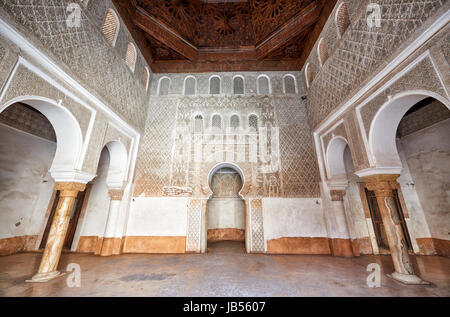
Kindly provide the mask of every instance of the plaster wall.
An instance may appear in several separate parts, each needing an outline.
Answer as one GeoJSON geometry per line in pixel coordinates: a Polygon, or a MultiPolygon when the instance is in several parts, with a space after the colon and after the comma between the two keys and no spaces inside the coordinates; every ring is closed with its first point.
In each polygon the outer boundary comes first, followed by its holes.
{"type": "Polygon", "coordinates": [[[43,224],[47,208],[53,192],[54,182],[48,171],[52,163],[56,148],[56,143],[23,132],[0,124],[0,133],[1,137],[0,148],[0,239],[30,235],[38,235],[43,224]]]}
{"type": "Polygon", "coordinates": [[[351,239],[358,239],[370,236],[369,235],[368,223],[366,220],[366,216],[364,212],[363,205],[361,198],[360,189],[359,185],[361,182],[358,176],[354,174],[355,169],[354,168],[350,151],[348,146],[344,152],[344,161],[347,173],[347,176],[349,184],[346,190],[346,193],[344,197],[344,203],[349,234],[351,239]]]}
{"type": "Polygon", "coordinates": [[[303,198],[299,199],[283,198],[263,198],[263,214],[264,236],[266,241],[286,237],[306,237],[310,238],[321,237],[328,237],[327,232],[323,216],[323,212],[321,204],[321,199],[313,199],[303,198]]]}
{"type": "Polygon", "coordinates": [[[208,212],[207,219],[208,229],[226,229],[230,228],[245,230],[245,208],[243,200],[238,198],[213,198],[208,201],[208,212]]]}
{"type": "MultiPolygon", "coordinates": [[[[450,118],[429,127],[411,134],[401,139],[404,155],[412,177],[413,183],[425,215],[429,228],[432,237],[437,239],[450,240],[449,234],[450,230],[450,140],[450,118]]],[[[428,232],[423,228],[417,228],[417,231],[427,236],[428,232]]],[[[416,210],[412,208],[413,213],[416,210]]]]}
{"type": "Polygon", "coordinates": [[[93,181],[93,183],[87,204],[85,217],[82,225],[81,236],[94,236],[103,237],[108,216],[110,199],[108,193],[108,189],[106,181],[110,159],[109,151],[105,148],[102,152],[97,171],[97,176],[93,181]]]}
{"type": "Polygon", "coordinates": [[[143,198],[139,197],[132,199],[128,225],[126,232],[126,236],[186,236],[187,218],[187,210],[188,198],[143,198]]]}

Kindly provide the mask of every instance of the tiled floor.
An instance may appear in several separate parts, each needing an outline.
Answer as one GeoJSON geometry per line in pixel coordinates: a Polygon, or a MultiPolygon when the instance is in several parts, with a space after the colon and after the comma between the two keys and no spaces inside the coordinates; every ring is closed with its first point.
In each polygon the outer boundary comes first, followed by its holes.
{"type": "Polygon", "coordinates": [[[81,268],[81,288],[71,288],[67,286],[67,275],[47,283],[26,283],[25,280],[30,278],[37,270],[41,256],[39,253],[24,253],[0,258],[0,296],[247,296],[252,297],[285,296],[450,296],[450,258],[431,256],[413,256],[416,270],[423,278],[433,283],[429,286],[406,286],[382,275],[380,288],[371,289],[367,285],[366,280],[370,273],[365,270],[369,263],[378,263],[381,267],[382,272],[392,273],[392,262],[390,256],[364,256],[353,258],[340,258],[328,256],[295,256],[251,255],[243,253],[243,244],[220,243],[210,246],[210,252],[206,254],[172,255],[136,255],[132,254],[109,257],[102,257],[85,254],[63,253],[59,267],[64,270],[69,263],[78,263],[81,268]]]}

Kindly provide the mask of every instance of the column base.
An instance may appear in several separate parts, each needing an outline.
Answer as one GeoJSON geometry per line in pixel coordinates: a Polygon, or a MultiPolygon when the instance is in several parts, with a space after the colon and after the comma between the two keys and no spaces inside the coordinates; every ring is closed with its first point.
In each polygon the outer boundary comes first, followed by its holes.
{"type": "Polygon", "coordinates": [[[65,275],[65,273],[62,273],[58,271],[53,271],[55,272],[43,273],[37,273],[37,274],[33,276],[31,280],[26,280],[26,282],[35,283],[44,283],[59,277],[65,275]]]}
{"type": "Polygon", "coordinates": [[[407,285],[429,285],[430,283],[413,274],[404,274],[396,272],[395,272],[391,274],[386,274],[387,276],[388,277],[407,285]]]}

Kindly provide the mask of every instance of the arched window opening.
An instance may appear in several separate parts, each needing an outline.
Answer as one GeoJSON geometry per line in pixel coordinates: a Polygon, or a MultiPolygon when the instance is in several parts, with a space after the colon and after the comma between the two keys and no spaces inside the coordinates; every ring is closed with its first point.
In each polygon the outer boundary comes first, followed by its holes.
{"type": "Polygon", "coordinates": [[[144,69],[142,75],[141,82],[144,87],[147,92],[148,89],[150,74],[148,67],[144,67],[144,69]]]}
{"type": "Polygon", "coordinates": [[[219,77],[215,76],[211,78],[210,79],[210,93],[211,95],[220,94],[221,88],[220,89],[221,83],[221,81],[219,77]]]}
{"type": "Polygon", "coordinates": [[[134,72],[135,68],[136,60],[136,49],[133,43],[129,43],[127,49],[126,56],[125,60],[127,65],[130,69],[130,70],[134,72]]]}
{"type": "Polygon", "coordinates": [[[117,16],[113,10],[112,9],[108,9],[106,13],[106,15],[103,26],[102,27],[102,32],[110,45],[115,46],[119,30],[119,20],[117,16]]]}
{"type": "Polygon", "coordinates": [[[337,11],[336,18],[336,23],[338,31],[339,36],[342,37],[350,25],[350,19],[348,11],[347,5],[344,1],[337,11]]]}
{"type": "Polygon", "coordinates": [[[239,115],[233,115],[230,120],[230,127],[234,130],[238,129],[240,125],[240,120],[238,116],[239,115]]]}
{"type": "Polygon", "coordinates": [[[195,95],[196,91],[196,81],[194,77],[187,77],[185,80],[185,85],[184,94],[187,95],[195,95]]]}
{"type": "Polygon", "coordinates": [[[216,114],[212,118],[212,128],[216,130],[218,129],[222,129],[222,121],[221,116],[216,114]]]}
{"type": "Polygon", "coordinates": [[[311,67],[309,62],[305,68],[305,77],[307,88],[309,88],[312,83],[313,79],[313,76],[311,67]]]}
{"type": "Polygon", "coordinates": [[[318,53],[320,65],[323,66],[327,60],[329,56],[328,53],[328,47],[325,39],[322,38],[319,43],[318,48],[318,53]]]}
{"type": "Polygon", "coordinates": [[[203,133],[203,117],[201,115],[197,115],[195,118],[194,127],[194,132],[197,133],[203,133]]]}
{"type": "Polygon", "coordinates": [[[170,80],[169,78],[162,78],[160,79],[159,88],[159,96],[166,96],[169,94],[170,80]]]}
{"type": "Polygon", "coordinates": [[[250,130],[254,132],[257,131],[258,131],[258,117],[255,115],[250,115],[249,118],[249,122],[248,122],[250,130]]]}
{"type": "Polygon", "coordinates": [[[284,77],[284,92],[287,94],[295,94],[296,92],[296,88],[295,79],[292,75],[288,75],[284,77]]]}
{"type": "Polygon", "coordinates": [[[244,80],[243,78],[238,76],[239,77],[235,77],[233,81],[233,92],[235,95],[240,94],[244,94],[244,80]]]}
{"type": "Polygon", "coordinates": [[[269,79],[265,76],[260,76],[258,79],[258,94],[261,95],[269,95],[270,93],[269,79]]]}

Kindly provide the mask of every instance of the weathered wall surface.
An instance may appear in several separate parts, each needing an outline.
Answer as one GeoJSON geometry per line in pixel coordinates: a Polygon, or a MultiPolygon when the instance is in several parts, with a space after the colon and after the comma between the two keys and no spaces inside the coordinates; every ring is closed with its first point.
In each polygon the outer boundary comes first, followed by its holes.
{"type": "Polygon", "coordinates": [[[297,254],[329,254],[328,234],[324,218],[323,209],[321,203],[321,199],[271,198],[263,198],[263,205],[264,238],[268,253],[297,254]]]}
{"type": "Polygon", "coordinates": [[[110,156],[108,150],[105,148],[102,152],[99,162],[96,178],[92,182],[92,187],[90,191],[85,212],[84,219],[80,219],[78,226],[81,226],[80,236],[92,236],[103,237],[108,216],[108,208],[110,200],[108,193],[108,187],[106,183],[106,179],[110,162],[110,156]]]}
{"type": "Polygon", "coordinates": [[[53,190],[54,182],[48,172],[56,149],[55,143],[0,124],[0,133],[1,137],[0,150],[0,255],[4,255],[17,252],[26,249],[34,249],[47,209],[53,190]]]}
{"type": "Polygon", "coordinates": [[[417,193],[427,221],[432,238],[444,240],[450,240],[449,234],[450,226],[450,198],[449,194],[450,166],[450,126],[450,120],[448,119],[434,125],[411,134],[402,138],[401,142],[417,193]]]}

